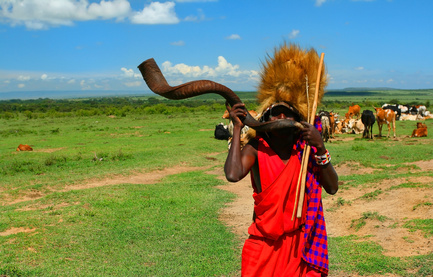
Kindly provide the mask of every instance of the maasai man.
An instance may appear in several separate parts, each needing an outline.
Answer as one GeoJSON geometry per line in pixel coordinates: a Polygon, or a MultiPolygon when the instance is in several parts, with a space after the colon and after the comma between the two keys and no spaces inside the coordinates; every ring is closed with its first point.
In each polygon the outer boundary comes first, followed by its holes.
{"type": "MultiPolygon", "coordinates": [[[[264,65],[258,90],[258,99],[261,105],[258,111],[261,121],[271,121],[279,119],[291,119],[302,123],[303,128],[299,129],[295,127],[266,133],[251,133],[249,142],[241,149],[240,132],[244,126],[240,118],[246,116],[244,104],[237,104],[227,108],[234,123],[234,130],[232,142],[224,168],[227,180],[234,182],[239,181],[251,172],[254,203],[254,211],[253,222],[248,230],[249,236],[244,245],[242,253],[242,276],[328,276],[327,238],[321,198],[322,187],[330,194],[335,194],[338,189],[338,177],[330,161],[330,156],[322,140],[319,130],[321,130],[320,119],[316,118],[316,122],[314,126],[306,122],[309,110],[313,106],[315,86],[320,58],[314,49],[304,50],[295,45],[285,45],[275,50],[274,57],[269,58],[264,65]],[[308,167],[305,197],[302,216],[292,218],[293,210],[297,203],[295,196],[302,154],[306,142],[312,147],[308,167]]],[[[323,70],[319,92],[319,102],[322,97],[327,82],[325,70],[323,70]]]]}

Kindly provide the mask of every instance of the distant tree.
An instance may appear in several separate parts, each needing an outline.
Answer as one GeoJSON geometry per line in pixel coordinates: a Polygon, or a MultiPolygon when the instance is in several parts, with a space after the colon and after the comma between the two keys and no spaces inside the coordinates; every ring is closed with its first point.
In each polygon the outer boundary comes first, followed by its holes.
{"type": "Polygon", "coordinates": [[[155,105],[160,103],[161,101],[158,99],[154,97],[150,97],[149,99],[148,97],[148,103],[152,105],[155,105]]]}
{"type": "Polygon", "coordinates": [[[0,117],[9,120],[7,119],[11,119],[14,118],[14,114],[10,112],[5,112],[1,114],[0,117]]]}

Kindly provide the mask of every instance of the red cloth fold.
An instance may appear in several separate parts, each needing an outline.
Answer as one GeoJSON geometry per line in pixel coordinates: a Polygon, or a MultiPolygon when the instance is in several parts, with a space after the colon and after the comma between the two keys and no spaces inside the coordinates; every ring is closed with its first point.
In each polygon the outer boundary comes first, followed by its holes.
{"type": "MultiPolygon", "coordinates": [[[[263,138],[259,138],[259,154],[258,158],[262,192],[260,193],[254,192],[253,197],[255,201],[254,206],[255,220],[248,230],[249,234],[276,240],[285,233],[298,229],[300,225],[304,223],[302,218],[295,217],[293,221],[291,220],[294,206],[297,182],[300,169],[300,162],[297,155],[292,155],[286,165],[281,159],[269,146],[263,138]]],[[[304,209],[306,206],[306,201],[304,201],[304,209]]]]}

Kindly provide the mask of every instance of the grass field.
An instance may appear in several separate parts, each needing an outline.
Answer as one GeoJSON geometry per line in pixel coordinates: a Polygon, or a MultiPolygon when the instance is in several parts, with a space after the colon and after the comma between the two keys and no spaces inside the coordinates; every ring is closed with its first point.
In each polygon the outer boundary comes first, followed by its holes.
{"type": "MultiPolygon", "coordinates": [[[[0,119],[0,213],[0,275],[19,276],[237,276],[240,268],[240,250],[243,242],[231,232],[230,228],[217,219],[220,209],[234,199],[234,195],[216,188],[225,183],[213,175],[206,174],[210,169],[223,167],[228,143],[212,138],[215,125],[222,121],[221,116],[224,110],[220,109],[185,110],[166,114],[128,114],[124,116],[110,117],[106,115],[60,117],[28,118],[23,115],[9,119],[0,119]],[[145,178],[165,168],[191,168],[175,175],[161,173],[162,180],[145,178]],[[32,145],[33,152],[15,152],[19,143],[32,145]],[[142,176],[141,180],[133,180],[134,176],[142,176]]],[[[340,176],[342,192],[391,179],[432,178],[432,171],[413,171],[400,170],[417,161],[433,161],[432,138],[408,138],[415,126],[415,122],[397,122],[397,140],[384,138],[371,141],[361,139],[359,135],[343,135],[326,145],[333,156],[333,163],[336,167],[356,163],[359,168],[366,167],[376,169],[371,173],[340,176]]],[[[330,276],[375,276],[389,274],[396,276],[433,276],[433,245],[431,253],[401,257],[388,257],[377,243],[362,240],[356,235],[329,237],[331,266],[330,276]]],[[[433,215],[408,222],[406,228],[432,238],[433,215]]],[[[382,219],[379,214],[366,214],[355,223],[362,227],[363,221],[382,219]]],[[[422,200],[417,208],[432,209],[433,197],[422,200]]],[[[337,210],[348,206],[348,200],[339,199],[332,209],[337,210]]],[[[363,198],[375,198],[378,193],[371,193],[363,198]]],[[[433,129],[433,121],[426,121],[429,129],[433,129]]],[[[408,184],[416,192],[420,185],[408,184]]],[[[433,182],[427,182],[424,186],[433,187],[433,182]]]]}

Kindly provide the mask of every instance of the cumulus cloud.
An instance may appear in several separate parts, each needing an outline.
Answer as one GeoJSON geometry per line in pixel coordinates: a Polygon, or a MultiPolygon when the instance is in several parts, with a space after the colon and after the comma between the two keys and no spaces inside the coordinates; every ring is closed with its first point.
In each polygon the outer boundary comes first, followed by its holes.
{"type": "Polygon", "coordinates": [[[197,66],[192,66],[182,63],[174,65],[171,62],[167,61],[162,64],[162,70],[166,76],[171,77],[179,77],[179,75],[188,78],[186,79],[196,78],[194,79],[202,78],[206,78],[219,79],[227,77],[234,77],[238,78],[240,77],[248,79],[253,79],[258,76],[258,72],[251,70],[240,70],[239,65],[233,65],[226,60],[223,56],[218,56],[218,64],[216,67],[204,66],[203,67],[197,66]]]}
{"type": "Polygon", "coordinates": [[[216,70],[216,72],[220,74],[232,76],[237,77],[243,72],[239,71],[239,65],[233,65],[227,62],[227,61],[224,57],[220,56],[218,58],[218,65],[215,70],[216,70]]]}
{"type": "Polygon", "coordinates": [[[133,11],[128,0],[103,0],[89,4],[89,0],[8,0],[6,1],[0,1],[0,19],[14,26],[23,25],[30,29],[41,30],[59,26],[72,26],[75,21],[106,20],[112,19],[117,21],[121,21],[128,17],[132,24],[176,24],[180,22],[174,10],[175,2],[151,2],[141,10],[137,11],[133,11]]]}
{"type": "Polygon", "coordinates": [[[120,19],[130,14],[131,10],[130,3],[126,0],[101,1],[100,3],[93,3],[89,5],[88,0],[10,0],[4,1],[0,4],[0,16],[6,19],[12,25],[24,25],[30,29],[46,29],[52,26],[69,25],[73,25],[73,21],[81,21],[101,19],[120,19]]]}
{"type": "Polygon", "coordinates": [[[152,2],[149,6],[145,6],[143,10],[138,12],[134,12],[130,17],[131,22],[135,24],[175,24],[179,22],[179,20],[174,10],[175,4],[174,2],[167,2],[163,3],[157,2],[152,2]]]}
{"type": "Polygon", "coordinates": [[[133,69],[128,69],[124,67],[122,67],[121,70],[123,73],[123,77],[130,78],[140,78],[141,76],[140,74],[134,73],[133,69]]]}
{"type": "Polygon", "coordinates": [[[231,40],[239,40],[242,38],[237,34],[233,34],[227,37],[226,38],[226,39],[231,40]]]}
{"type": "Polygon", "coordinates": [[[45,80],[49,77],[48,76],[47,74],[42,74],[40,78],[42,79],[40,80],[45,80]]]}
{"type": "Polygon", "coordinates": [[[289,35],[289,38],[292,39],[296,38],[299,34],[300,32],[301,31],[295,29],[291,31],[289,35]]]}
{"type": "Polygon", "coordinates": [[[99,3],[93,3],[89,6],[88,11],[89,16],[93,18],[97,18],[108,19],[114,18],[121,19],[129,14],[131,10],[130,4],[127,0],[123,0],[105,1],[104,0],[99,3]]]}

